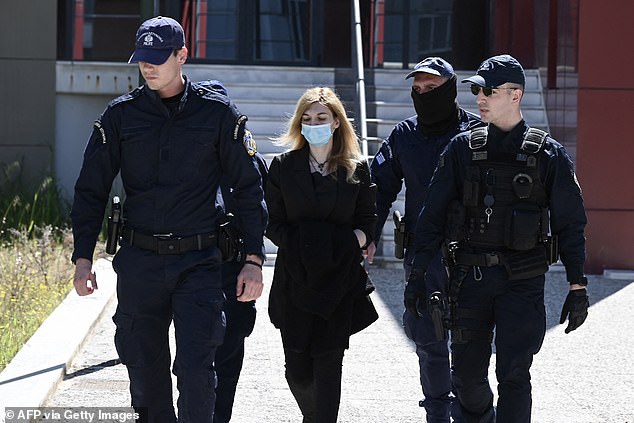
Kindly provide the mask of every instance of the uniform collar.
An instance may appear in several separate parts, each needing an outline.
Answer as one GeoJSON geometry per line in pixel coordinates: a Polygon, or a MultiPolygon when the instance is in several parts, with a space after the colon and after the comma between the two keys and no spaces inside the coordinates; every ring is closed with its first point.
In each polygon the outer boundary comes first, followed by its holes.
{"type": "MultiPolygon", "coordinates": [[[[191,87],[191,82],[186,75],[182,75],[185,82],[184,87],[184,91],[178,106],[176,113],[179,113],[184,107],[186,103],[188,98],[189,92],[192,88],[191,87]]],[[[143,89],[145,93],[155,104],[159,104],[165,108],[159,95],[157,91],[152,90],[148,88],[147,84],[144,84],[143,89]]]]}
{"type": "Polygon", "coordinates": [[[524,120],[521,120],[515,127],[508,132],[503,131],[494,125],[489,123],[488,132],[488,141],[492,143],[502,143],[506,146],[509,141],[513,148],[519,148],[522,143],[524,134],[528,128],[524,120]]]}

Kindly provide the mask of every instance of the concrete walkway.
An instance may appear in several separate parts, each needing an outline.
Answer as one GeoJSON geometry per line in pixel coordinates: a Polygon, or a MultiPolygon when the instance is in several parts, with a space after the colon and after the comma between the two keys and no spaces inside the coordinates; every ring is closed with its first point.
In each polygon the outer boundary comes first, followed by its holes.
{"type": "MultiPolygon", "coordinates": [[[[630,281],[591,276],[589,288],[591,307],[588,321],[574,333],[564,335],[564,325],[558,325],[559,312],[567,289],[564,273],[555,269],[547,275],[547,296],[548,330],[541,352],[536,356],[532,371],[533,389],[533,421],[541,423],[634,423],[634,343],[631,338],[634,328],[631,312],[634,301],[634,284],[630,281]]],[[[339,419],[341,423],[387,422],[424,422],[424,412],[417,404],[422,395],[418,380],[417,358],[412,345],[403,334],[401,323],[403,282],[402,271],[397,268],[371,267],[370,272],[377,289],[372,298],[380,316],[379,320],[367,329],[351,338],[351,346],[344,359],[343,391],[339,419]]],[[[283,355],[278,331],[269,322],[266,306],[273,268],[265,266],[264,273],[267,289],[258,303],[258,316],[254,332],[247,340],[245,363],[236,398],[233,421],[238,423],[271,422],[301,422],[301,416],[284,378],[283,355]]],[[[121,407],[129,405],[127,373],[118,360],[113,344],[114,327],[111,317],[117,304],[112,300],[93,327],[79,352],[69,364],[64,377],[53,392],[43,400],[34,397],[32,406],[43,405],[59,407],[121,407]]],[[[12,385],[0,376],[0,388],[12,385]]],[[[102,270],[100,277],[112,277],[112,273],[102,270]]],[[[493,365],[489,376],[495,386],[493,365]]],[[[18,405],[2,401],[7,406],[18,405]]]]}

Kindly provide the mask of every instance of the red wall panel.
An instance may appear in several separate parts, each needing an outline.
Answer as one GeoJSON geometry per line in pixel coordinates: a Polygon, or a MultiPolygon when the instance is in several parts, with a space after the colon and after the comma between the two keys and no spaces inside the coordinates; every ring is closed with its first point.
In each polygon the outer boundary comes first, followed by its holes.
{"type": "Polygon", "coordinates": [[[634,118],[634,90],[623,91],[594,89],[579,89],[578,98],[578,112],[577,173],[583,191],[586,207],[596,209],[625,209],[634,210],[634,133],[631,129],[634,118]]]}
{"type": "Polygon", "coordinates": [[[634,36],[634,0],[584,0],[580,2],[579,27],[579,87],[588,87],[623,88],[634,89],[634,50],[630,47],[634,36]]]}
{"type": "Polygon", "coordinates": [[[582,0],[579,7],[579,71],[577,150],[577,169],[584,196],[589,223],[586,229],[587,245],[586,271],[590,273],[600,273],[605,269],[634,269],[634,136],[631,128],[634,121],[634,50],[628,47],[634,38],[634,26],[631,21],[634,14],[634,2],[630,0],[582,0]]]}
{"type": "Polygon", "coordinates": [[[590,274],[601,274],[604,269],[634,269],[633,245],[634,237],[634,211],[610,211],[588,210],[588,217],[589,223],[586,228],[587,248],[586,272],[590,274]]]}

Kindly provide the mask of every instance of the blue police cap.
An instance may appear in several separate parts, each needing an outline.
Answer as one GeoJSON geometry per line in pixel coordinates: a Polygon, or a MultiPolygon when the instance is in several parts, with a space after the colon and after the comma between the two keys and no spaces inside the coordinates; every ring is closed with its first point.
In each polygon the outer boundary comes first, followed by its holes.
{"type": "Polygon", "coordinates": [[[523,67],[516,59],[509,55],[505,54],[492,57],[482,62],[475,75],[460,81],[464,83],[470,82],[483,87],[496,87],[506,83],[513,83],[525,86],[525,76],[523,67]]]}
{"type": "Polygon", "coordinates": [[[422,72],[444,77],[451,78],[454,74],[453,66],[443,59],[439,57],[429,57],[416,64],[413,70],[406,75],[405,79],[413,77],[417,73],[422,72]]]}
{"type": "Polygon", "coordinates": [[[127,63],[146,62],[157,65],[161,65],[166,61],[173,50],[181,48],[185,46],[185,38],[182,26],[174,19],[167,17],[158,16],[147,20],[141,24],[136,34],[135,50],[127,63]]]}

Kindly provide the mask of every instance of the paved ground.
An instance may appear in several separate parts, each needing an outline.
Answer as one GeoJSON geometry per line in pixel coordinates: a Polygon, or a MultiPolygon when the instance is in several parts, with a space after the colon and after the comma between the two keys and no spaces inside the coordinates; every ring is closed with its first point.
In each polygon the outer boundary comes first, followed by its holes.
{"type": "MultiPolygon", "coordinates": [[[[591,275],[589,288],[591,304],[590,315],[585,325],[575,332],[565,335],[562,326],[557,324],[560,309],[567,287],[563,272],[551,271],[547,277],[548,330],[542,351],[536,356],[532,372],[533,384],[533,421],[540,423],[634,423],[634,355],[632,307],[634,303],[634,285],[631,280],[613,280],[591,275]]],[[[412,346],[403,333],[400,323],[403,284],[400,270],[371,267],[371,275],[378,289],[372,296],[381,318],[369,328],[352,338],[344,362],[343,390],[339,422],[344,423],[387,422],[391,423],[424,421],[424,412],[417,404],[421,394],[418,378],[417,359],[412,346]]],[[[254,333],[248,338],[245,365],[238,388],[233,421],[238,423],[271,422],[301,422],[301,416],[283,378],[283,357],[279,333],[269,322],[266,307],[267,290],[258,304],[258,317],[254,333]]],[[[127,374],[123,365],[116,364],[117,354],[113,345],[114,326],[111,320],[115,305],[113,300],[85,344],[68,369],[65,378],[48,400],[47,405],[63,407],[116,407],[129,405],[127,374]]],[[[270,286],[272,267],[265,267],[266,287],[270,286]]]]}

